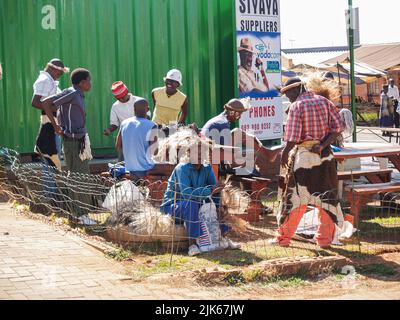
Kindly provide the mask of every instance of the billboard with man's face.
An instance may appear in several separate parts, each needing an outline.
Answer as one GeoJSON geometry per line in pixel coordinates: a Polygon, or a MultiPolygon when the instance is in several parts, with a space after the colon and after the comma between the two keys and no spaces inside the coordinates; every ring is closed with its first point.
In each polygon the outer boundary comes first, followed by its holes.
{"type": "Polygon", "coordinates": [[[244,113],[240,122],[240,126],[244,131],[255,134],[260,140],[267,140],[281,138],[282,134],[283,111],[279,89],[281,85],[281,50],[280,27],[280,5],[279,0],[236,0],[236,7],[237,29],[236,35],[237,45],[237,68],[238,90],[240,98],[251,97],[251,107],[249,112],[244,113]]]}

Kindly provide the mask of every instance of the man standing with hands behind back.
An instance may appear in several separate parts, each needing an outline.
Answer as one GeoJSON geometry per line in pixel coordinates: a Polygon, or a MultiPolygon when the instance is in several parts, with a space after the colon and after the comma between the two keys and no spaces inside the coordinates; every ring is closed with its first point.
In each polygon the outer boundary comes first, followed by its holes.
{"type": "Polygon", "coordinates": [[[290,78],[281,90],[282,95],[286,95],[292,104],[290,108],[284,138],[286,146],[282,154],[281,163],[284,176],[280,183],[280,204],[278,215],[278,221],[279,227],[277,237],[269,241],[269,245],[289,246],[292,237],[295,233],[302,218],[310,204],[318,208],[319,226],[316,238],[318,245],[323,248],[329,247],[334,239],[335,224],[341,227],[344,220],[339,201],[337,197],[338,182],[336,162],[330,146],[344,128],[340,116],[333,103],[327,99],[306,90],[305,85],[299,78],[290,78]]]}
{"type": "Polygon", "coordinates": [[[39,76],[33,86],[33,95],[31,105],[35,108],[41,110],[40,124],[41,123],[38,135],[36,139],[35,148],[35,152],[39,153],[50,166],[56,167],[61,171],[61,163],[58,155],[61,153],[61,141],[59,136],[55,134],[52,124],[46,114],[42,104],[43,100],[53,95],[60,93],[61,91],[58,86],[58,79],[65,73],[69,72],[69,69],[65,67],[63,62],[58,59],[52,59],[46,66],[44,70],[40,72],[39,76]]]}
{"type": "Polygon", "coordinates": [[[56,95],[50,97],[43,101],[43,108],[57,134],[63,137],[65,159],[67,170],[85,174],[90,174],[89,165],[89,160],[91,160],[90,143],[88,137],[86,126],[86,107],[84,99],[84,93],[90,91],[92,86],[91,81],[91,76],[89,71],[82,68],[78,68],[72,72],[71,77],[72,87],[71,87],[56,95]],[[57,123],[52,113],[57,111],[57,123]]]}
{"type": "Polygon", "coordinates": [[[389,80],[388,97],[392,100],[394,108],[394,123],[396,128],[400,128],[400,105],[399,107],[400,98],[399,89],[395,84],[394,78],[389,80]]]}

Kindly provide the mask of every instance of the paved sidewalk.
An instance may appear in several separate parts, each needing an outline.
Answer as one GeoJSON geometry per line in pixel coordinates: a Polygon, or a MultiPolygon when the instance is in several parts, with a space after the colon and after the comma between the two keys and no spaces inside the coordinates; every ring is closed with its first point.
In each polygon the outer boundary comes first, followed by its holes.
{"type": "Polygon", "coordinates": [[[250,299],[255,291],[247,292],[238,288],[208,288],[195,285],[180,285],[178,288],[176,283],[140,283],[133,282],[126,274],[123,266],[115,261],[105,257],[103,253],[86,244],[83,239],[40,221],[34,220],[20,214],[13,210],[5,203],[0,203],[0,299],[227,299],[250,299]]]}
{"type": "Polygon", "coordinates": [[[175,291],[169,292],[168,287],[160,285],[142,285],[133,283],[124,273],[123,268],[116,262],[107,258],[99,251],[84,243],[80,237],[66,233],[42,222],[30,219],[14,212],[5,204],[0,204],[0,299],[127,299],[190,298],[183,289],[178,295],[175,291]]]}

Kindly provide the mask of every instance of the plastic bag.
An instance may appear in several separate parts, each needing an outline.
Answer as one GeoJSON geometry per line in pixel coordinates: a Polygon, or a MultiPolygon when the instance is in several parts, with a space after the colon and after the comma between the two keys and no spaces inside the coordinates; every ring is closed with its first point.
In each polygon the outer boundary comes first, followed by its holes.
{"type": "Polygon", "coordinates": [[[102,206],[110,211],[114,214],[119,212],[130,211],[136,205],[138,205],[137,201],[143,201],[146,197],[140,191],[138,187],[134,185],[131,181],[126,180],[116,184],[111,188],[104,201],[102,206]]]}
{"type": "Polygon", "coordinates": [[[200,226],[202,230],[203,235],[195,240],[201,252],[208,252],[217,250],[221,250],[228,249],[229,245],[226,239],[222,236],[220,227],[218,219],[217,209],[215,204],[210,198],[209,202],[203,201],[203,205],[200,207],[199,212],[200,226]]]}
{"type": "MultiPolygon", "coordinates": [[[[296,231],[296,234],[308,236],[315,236],[318,230],[319,226],[318,208],[313,208],[305,213],[300,222],[296,231]]],[[[352,223],[348,221],[344,221],[341,228],[335,224],[335,233],[334,238],[332,241],[332,245],[342,245],[339,239],[350,239],[357,230],[354,228],[352,223]]]]}
{"type": "Polygon", "coordinates": [[[114,164],[110,163],[108,164],[109,172],[113,178],[114,177],[118,179],[123,177],[126,173],[126,169],[124,163],[123,165],[119,163],[118,164],[114,164]]]}

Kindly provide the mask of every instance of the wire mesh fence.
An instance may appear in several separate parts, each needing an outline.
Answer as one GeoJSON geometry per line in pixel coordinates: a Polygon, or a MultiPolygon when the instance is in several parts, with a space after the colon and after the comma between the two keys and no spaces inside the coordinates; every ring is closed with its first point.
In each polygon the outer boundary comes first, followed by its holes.
{"type": "Polygon", "coordinates": [[[60,171],[43,163],[21,163],[18,154],[12,150],[2,148],[1,153],[0,190],[16,201],[29,205],[31,211],[67,218],[71,226],[83,226],[90,232],[102,235],[107,239],[125,246],[141,246],[158,242],[172,256],[188,249],[190,243],[196,243],[202,252],[218,252],[214,258],[240,265],[244,260],[253,263],[276,258],[308,256],[312,257],[336,253],[347,254],[365,253],[372,254],[396,249],[400,243],[400,193],[377,193],[357,196],[350,192],[345,200],[333,198],[336,193],[316,194],[302,200],[297,206],[302,212],[289,208],[289,218],[278,226],[279,214],[283,211],[278,192],[262,179],[228,177],[225,181],[225,188],[212,194],[213,186],[192,189],[181,185],[168,185],[167,177],[155,177],[132,181],[127,176],[119,179],[97,175],[86,175],[60,171]],[[339,206],[341,213],[336,218],[328,215],[333,211],[328,205],[339,206]],[[286,246],[279,246],[269,241],[278,235],[286,246]],[[321,241],[329,241],[333,246],[327,251],[320,247],[321,241]]]}

